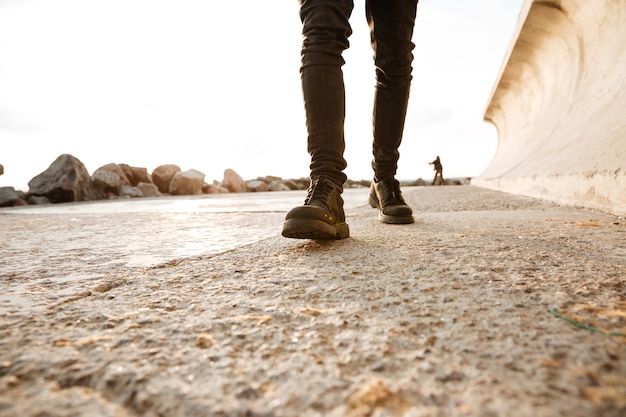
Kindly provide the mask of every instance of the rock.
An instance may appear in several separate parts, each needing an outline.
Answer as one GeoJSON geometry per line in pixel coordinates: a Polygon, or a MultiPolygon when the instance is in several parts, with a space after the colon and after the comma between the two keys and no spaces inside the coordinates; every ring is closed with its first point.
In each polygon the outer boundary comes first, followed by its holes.
{"type": "Polygon", "coordinates": [[[106,193],[109,192],[119,195],[120,194],[120,190],[123,185],[126,185],[123,180],[118,174],[111,171],[105,170],[98,170],[91,176],[91,180],[94,186],[99,189],[106,193]]]}
{"type": "Polygon", "coordinates": [[[7,207],[14,206],[19,199],[19,195],[17,191],[12,187],[0,187],[0,207],[7,207]]]}
{"type": "Polygon", "coordinates": [[[130,184],[136,186],[140,183],[152,183],[152,179],[146,168],[140,167],[130,167],[133,177],[133,182],[130,184]]]}
{"type": "Polygon", "coordinates": [[[462,184],[460,180],[455,178],[446,178],[444,182],[446,186],[447,185],[451,185],[458,186],[462,184]]]}
{"type": "Polygon", "coordinates": [[[168,190],[170,195],[193,195],[201,193],[204,182],[205,174],[199,171],[192,169],[189,170],[176,172],[171,179],[168,190]]]}
{"type": "Polygon", "coordinates": [[[0,164],[0,175],[3,175],[4,173],[4,168],[2,164],[0,164]]]}
{"type": "Polygon", "coordinates": [[[247,191],[252,192],[265,192],[270,190],[268,184],[262,181],[258,180],[253,180],[246,183],[246,187],[247,191]]]}
{"type": "Polygon", "coordinates": [[[137,187],[132,186],[128,185],[123,185],[120,190],[119,195],[119,196],[124,197],[140,198],[144,196],[141,190],[137,187]]]}
{"type": "Polygon", "coordinates": [[[123,186],[124,184],[131,185],[130,181],[124,171],[120,165],[114,163],[110,163],[99,168],[94,172],[103,171],[111,172],[117,175],[121,180],[123,186]]]}
{"type": "Polygon", "coordinates": [[[262,177],[257,177],[256,179],[265,183],[268,184],[275,181],[278,182],[282,181],[283,180],[281,177],[273,176],[264,176],[262,177]]]}
{"type": "Polygon", "coordinates": [[[371,180],[361,180],[357,181],[348,179],[344,185],[344,188],[369,188],[371,184],[371,180]]]}
{"type": "Polygon", "coordinates": [[[139,182],[136,186],[141,192],[144,197],[153,197],[158,196],[161,194],[160,193],[157,186],[151,183],[145,182],[139,182]]]}
{"type": "Polygon", "coordinates": [[[202,188],[202,192],[205,194],[218,194],[229,193],[229,190],[223,187],[222,187],[218,184],[207,184],[205,183],[202,188]]]}
{"type": "Polygon", "coordinates": [[[310,179],[308,178],[302,178],[298,179],[295,179],[289,180],[295,184],[298,190],[307,190],[310,184],[310,179]]]}
{"type": "Polygon", "coordinates": [[[288,191],[292,190],[289,186],[282,181],[273,181],[268,184],[269,191],[288,191]]]}
{"type": "Polygon", "coordinates": [[[167,165],[162,165],[154,169],[152,173],[152,181],[158,188],[160,192],[164,193],[168,193],[169,189],[169,185],[171,180],[175,173],[181,171],[181,168],[176,165],[171,164],[167,165]]]}
{"type": "Polygon", "coordinates": [[[223,187],[234,193],[246,192],[247,190],[246,185],[242,177],[233,170],[231,169],[226,169],[224,172],[224,176],[221,185],[223,187]]]}
{"type": "Polygon", "coordinates": [[[54,161],[47,170],[38,175],[29,181],[29,194],[37,196],[46,196],[53,203],[97,200],[103,197],[102,192],[93,186],[90,175],[81,161],[69,154],[63,154],[54,161]]]}
{"type": "Polygon", "coordinates": [[[47,197],[43,196],[36,196],[30,195],[32,196],[28,196],[27,201],[29,204],[34,205],[50,204],[51,203],[49,199],[47,197]]]}
{"type": "Polygon", "coordinates": [[[129,184],[134,186],[137,183],[134,183],[134,175],[129,165],[122,163],[123,164],[118,164],[119,167],[124,174],[127,179],[129,184]]]}
{"type": "Polygon", "coordinates": [[[147,183],[151,183],[152,181],[148,173],[146,168],[134,167],[130,166],[126,164],[119,164],[119,166],[122,170],[128,179],[129,180],[129,184],[133,186],[137,186],[141,182],[147,183]]]}
{"type": "Polygon", "coordinates": [[[300,189],[297,183],[292,180],[282,180],[284,181],[279,182],[290,190],[298,190],[300,189]]]}
{"type": "Polygon", "coordinates": [[[29,204],[26,200],[22,198],[18,198],[14,204],[14,206],[28,206],[29,204]]]}

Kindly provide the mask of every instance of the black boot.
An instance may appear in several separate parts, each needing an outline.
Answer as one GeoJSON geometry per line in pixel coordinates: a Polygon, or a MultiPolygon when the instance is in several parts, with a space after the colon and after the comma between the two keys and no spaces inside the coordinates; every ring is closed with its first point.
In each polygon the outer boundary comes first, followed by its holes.
{"type": "Polygon", "coordinates": [[[327,239],[343,239],[349,237],[349,228],[345,221],[345,216],[343,208],[343,200],[341,196],[342,189],[326,178],[321,177],[312,180],[304,205],[293,208],[286,215],[282,231],[282,236],[290,238],[322,240],[327,239]]]}
{"type": "Polygon", "coordinates": [[[404,200],[400,190],[399,182],[395,178],[378,182],[372,182],[370,190],[369,201],[370,206],[379,210],[379,220],[384,223],[393,224],[408,224],[414,222],[411,209],[404,200]]]}

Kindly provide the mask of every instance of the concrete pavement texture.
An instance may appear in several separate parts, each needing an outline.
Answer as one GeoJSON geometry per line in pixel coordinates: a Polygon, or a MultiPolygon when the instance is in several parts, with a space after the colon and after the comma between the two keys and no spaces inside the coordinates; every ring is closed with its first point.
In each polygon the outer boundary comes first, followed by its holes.
{"type": "MultiPolygon", "coordinates": [[[[626,412],[626,227],[625,218],[590,210],[564,206],[471,186],[450,187],[409,187],[404,195],[415,211],[416,223],[407,226],[379,224],[376,211],[365,204],[347,210],[352,237],[339,241],[286,240],[279,235],[284,212],[239,213],[242,229],[260,222],[274,227],[275,234],[221,253],[167,258],[147,266],[117,261],[128,255],[127,230],[143,230],[136,247],[158,246],[168,253],[181,226],[172,213],[121,215],[115,212],[61,216],[53,214],[16,215],[14,210],[0,211],[1,286],[4,297],[0,318],[0,416],[625,416],[626,412]],[[94,235],[107,244],[89,245],[94,235]]],[[[203,228],[215,221],[216,213],[196,213],[188,227],[203,228]]]]}

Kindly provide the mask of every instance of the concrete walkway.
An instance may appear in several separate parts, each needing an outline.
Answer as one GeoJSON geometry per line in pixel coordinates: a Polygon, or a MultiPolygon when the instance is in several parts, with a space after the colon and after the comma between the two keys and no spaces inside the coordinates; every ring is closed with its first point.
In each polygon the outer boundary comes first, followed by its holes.
{"type": "Polygon", "coordinates": [[[378,223],[375,211],[364,205],[348,208],[351,237],[343,241],[320,242],[285,239],[279,236],[283,212],[195,213],[183,217],[171,212],[152,213],[48,214],[16,215],[0,210],[0,289],[3,296],[0,317],[0,415],[7,416],[454,416],[624,416],[626,409],[626,223],[622,218],[588,210],[565,207],[470,186],[409,188],[404,194],[416,213],[416,224],[393,226],[378,223]],[[223,253],[164,257],[163,262],[128,262],[129,252],[153,256],[157,247],[170,254],[195,228],[209,232],[219,219],[234,220],[230,230],[274,229],[271,235],[223,253]],[[132,229],[133,249],[124,243],[132,229]]]}

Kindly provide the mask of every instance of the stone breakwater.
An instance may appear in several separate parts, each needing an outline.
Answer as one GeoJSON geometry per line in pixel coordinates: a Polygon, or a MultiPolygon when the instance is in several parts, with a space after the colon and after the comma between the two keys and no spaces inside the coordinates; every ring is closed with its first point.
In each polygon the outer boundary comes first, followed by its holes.
{"type": "MultiPolygon", "coordinates": [[[[172,164],[158,166],[150,174],[146,168],[114,163],[107,164],[97,169],[90,175],[84,164],[77,158],[67,153],[58,157],[47,169],[29,181],[27,192],[17,190],[12,187],[0,187],[0,207],[103,200],[107,199],[153,197],[164,195],[188,195],[275,191],[306,190],[309,185],[309,178],[285,179],[275,176],[267,176],[245,181],[234,169],[225,169],[222,181],[206,182],[204,173],[195,169],[183,170],[178,165],[172,164]]],[[[345,188],[369,187],[370,180],[353,181],[348,179],[345,188]]],[[[403,185],[426,185],[422,178],[403,185]]],[[[0,175],[5,171],[0,164],[0,175]]],[[[461,183],[453,180],[452,184],[461,183]]]]}

